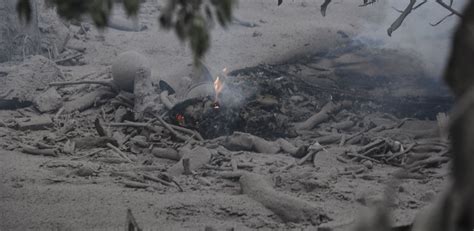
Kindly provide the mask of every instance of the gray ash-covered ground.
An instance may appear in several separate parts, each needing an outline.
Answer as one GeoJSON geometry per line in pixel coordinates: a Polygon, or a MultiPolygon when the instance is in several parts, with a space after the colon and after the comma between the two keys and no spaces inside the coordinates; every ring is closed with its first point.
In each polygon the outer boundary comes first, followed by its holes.
{"type": "MultiPolygon", "coordinates": [[[[176,114],[161,107],[159,113],[147,114],[142,121],[134,121],[134,101],[131,93],[115,92],[107,86],[83,85],[49,87],[49,81],[110,80],[107,76],[110,66],[119,54],[128,50],[137,50],[146,56],[157,70],[153,70],[154,84],[163,79],[181,81],[185,75],[178,71],[192,69],[190,56],[180,47],[174,48],[175,37],[151,29],[138,32],[110,30],[106,33],[100,32],[88,23],[69,25],[70,40],[63,53],[42,59],[51,59],[63,74],[56,79],[32,84],[32,89],[17,102],[7,96],[0,102],[13,103],[15,107],[0,111],[0,229],[10,230],[41,229],[123,229],[128,208],[141,227],[147,229],[178,230],[232,229],[239,230],[304,229],[313,230],[320,226],[340,231],[356,223],[361,213],[383,202],[388,183],[397,177],[396,196],[390,202],[394,226],[409,224],[420,209],[431,202],[446,183],[449,171],[449,142],[443,136],[443,114],[449,106],[450,98],[420,70],[420,64],[413,55],[404,51],[373,49],[353,43],[350,38],[341,38],[340,33],[322,28],[306,39],[314,44],[308,48],[297,33],[284,31],[294,27],[272,11],[261,11],[264,3],[257,1],[242,1],[253,6],[246,9],[264,18],[244,18],[258,22],[259,27],[249,28],[234,26],[232,37],[214,41],[209,59],[214,61],[210,67],[220,69],[222,65],[236,64],[225,81],[226,86],[218,99],[219,109],[213,97],[184,101],[192,105],[204,105],[191,110],[192,121],[186,114],[183,126],[176,120],[176,114]],[[301,213],[295,218],[276,210],[250,189],[259,187],[248,182],[261,180],[255,174],[266,179],[265,192],[304,201],[317,214],[301,213]],[[304,51],[293,57],[269,60],[295,47],[303,47],[304,51]],[[307,129],[300,123],[323,111],[322,120],[307,129]],[[190,175],[179,174],[183,167],[183,156],[190,160],[192,170],[190,175]],[[177,135],[157,119],[163,115],[177,135]],[[33,100],[40,96],[58,104],[44,104],[44,100],[33,100]],[[239,175],[247,174],[246,181],[239,181],[239,175]],[[253,37],[256,45],[246,42],[253,37]],[[258,51],[259,58],[251,58],[258,51]],[[201,140],[195,130],[206,139],[201,140]]],[[[30,61],[1,64],[0,76],[2,81],[21,80],[43,72],[26,67],[30,61]]],[[[154,1],[147,1],[141,13],[150,29],[155,24],[157,8],[154,1]]],[[[311,31],[311,19],[302,17],[300,31],[311,31]]],[[[289,10],[302,9],[310,15],[315,9],[304,8],[298,3],[288,3],[289,10]]],[[[14,85],[3,84],[0,96],[4,95],[14,85]]]]}

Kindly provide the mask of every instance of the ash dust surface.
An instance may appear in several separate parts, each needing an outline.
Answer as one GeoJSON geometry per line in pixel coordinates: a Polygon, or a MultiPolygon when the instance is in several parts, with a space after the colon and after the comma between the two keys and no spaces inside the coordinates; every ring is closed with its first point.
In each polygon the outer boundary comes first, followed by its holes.
{"type": "MultiPolygon", "coordinates": [[[[357,3],[340,3],[331,6],[333,11],[324,20],[319,14],[319,2],[287,1],[285,7],[277,7],[275,2],[242,0],[235,14],[239,19],[256,23],[258,27],[231,26],[226,31],[219,28],[213,31],[211,49],[206,58],[206,64],[214,73],[225,67],[233,71],[233,80],[264,86],[274,87],[273,82],[284,77],[298,87],[285,92],[285,85],[277,94],[266,92],[260,96],[281,97],[276,114],[288,114],[287,123],[302,121],[319,111],[326,102],[345,99],[353,101],[354,107],[342,111],[310,132],[288,138],[294,145],[310,145],[322,136],[334,134],[349,136],[361,130],[370,122],[377,127],[388,127],[406,117],[412,118],[399,127],[369,134],[369,139],[384,138],[401,142],[405,147],[419,139],[418,131],[437,129],[436,113],[449,110],[450,100],[447,91],[423,72],[423,64],[413,51],[375,49],[355,43],[350,38],[358,34],[366,19],[373,20],[378,11],[367,8],[357,11],[357,3]],[[335,130],[331,124],[347,119],[355,120],[360,126],[347,131],[335,130]],[[296,102],[286,111],[281,108],[282,102],[296,102]],[[290,101],[291,96],[302,96],[290,101]]],[[[208,226],[221,230],[263,230],[316,229],[311,223],[285,223],[272,212],[240,192],[239,182],[216,177],[212,169],[202,169],[197,171],[209,184],[191,176],[180,176],[175,179],[185,192],[158,184],[154,188],[134,189],[124,187],[120,177],[112,176],[110,172],[141,167],[125,163],[113,164],[100,162],[93,158],[74,158],[88,152],[50,157],[28,155],[19,151],[19,143],[31,143],[52,138],[52,130],[32,131],[17,131],[0,125],[0,230],[62,230],[115,229],[124,228],[127,208],[131,209],[136,220],[144,229],[163,230],[203,230],[208,226]],[[83,173],[79,169],[91,170],[83,173]]],[[[222,158],[219,168],[231,168],[228,158],[232,157],[244,169],[267,176],[276,190],[311,202],[320,207],[336,223],[353,224],[361,214],[373,204],[381,201],[387,185],[400,168],[389,163],[373,163],[369,168],[360,160],[341,162],[338,158],[348,149],[336,143],[323,144],[326,150],[317,154],[316,161],[290,167],[297,159],[286,153],[269,154],[244,151],[213,150],[213,155],[222,158]]],[[[135,49],[149,58],[155,80],[164,79],[177,89],[181,88],[186,78],[192,76],[192,57],[188,48],[179,42],[173,33],[167,33],[159,29],[156,18],[163,1],[147,1],[140,13],[140,21],[149,28],[139,32],[127,32],[111,29],[101,32],[93,28],[83,37],[71,39],[74,44],[85,48],[84,65],[60,66],[66,80],[77,80],[80,76],[106,69],[121,52],[135,49]]],[[[408,224],[424,206],[433,201],[448,181],[449,164],[422,169],[422,176],[415,179],[404,179],[397,185],[395,199],[390,203],[394,224],[408,224]]],[[[75,117],[78,133],[94,135],[93,121],[96,115],[103,113],[99,107],[84,111],[75,117]]],[[[173,165],[173,161],[137,154],[138,163],[150,163],[158,169],[154,174],[164,171],[173,165]]],[[[0,112],[0,119],[4,121],[35,114],[31,108],[0,112]]],[[[256,129],[248,130],[270,140],[277,138],[256,129]]],[[[67,88],[69,93],[90,89],[87,85],[67,88]]],[[[71,33],[78,31],[79,27],[71,25],[71,33]]],[[[122,9],[118,9],[116,14],[123,17],[122,9]]],[[[350,147],[356,149],[363,145],[355,144],[350,147]]]]}

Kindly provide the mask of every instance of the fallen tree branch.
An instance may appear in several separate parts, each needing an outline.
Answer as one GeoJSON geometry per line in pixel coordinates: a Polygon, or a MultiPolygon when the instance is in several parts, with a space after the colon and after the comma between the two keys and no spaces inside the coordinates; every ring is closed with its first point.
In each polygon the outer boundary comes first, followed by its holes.
{"type": "Polygon", "coordinates": [[[158,115],[156,117],[163,127],[164,127],[176,138],[186,142],[189,138],[182,135],[176,132],[171,126],[171,125],[166,122],[158,115]]]}
{"type": "Polygon", "coordinates": [[[55,149],[37,149],[37,148],[26,145],[21,145],[22,147],[22,152],[25,153],[35,155],[49,156],[53,157],[57,157],[58,155],[57,150],[55,149]]]}
{"type": "Polygon", "coordinates": [[[106,86],[112,89],[117,92],[120,91],[117,89],[119,89],[117,85],[112,81],[102,80],[84,80],[82,81],[77,81],[59,82],[53,82],[48,85],[51,86],[66,86],[73,85],[90,84],[94,84],[106,86]]]}
{"type": "Polygon", "coordinates": [[[171,183],[157,177],[152,176],[147,174],[142,174],[144,178],[144,179],[153,181],[159,183],[160,183],[166,186],[170,187],[174,187],[174,184],[171,183]]]}
{"type": "Polygon", "coordinates": [[[53,61],[57,64],[59,64],[63,62],[71,60],[77,58],[84,55],[82,54],[84,53],[77,53],[72,55],[71,55],[61,59],[55,60],[53,61]]]}
{"type": "Polygon", "coordinates": [[[181,157],[178,152],[175,149],[171,148],[153,148],[151,152],[155,157],[167,159],[178,161],[182,158],[181,157]]]}
{"type": "Polygon", "coordinates": [[[343,109],[344,108],[349,107],[353,104],[349,101],[345,101],[335,104],[331,102],[330,102],[323,106],[323,107],[320,112],[312,116],[305,121],[297,123],[294,125],[297,130],[309,130],[313,128],[323,122],[329,119],[331,115],[336,113],[343,109]]]}
{"type": "Polygon", "coordinates": [[[244,173],[239,180],[241,186],[242,192],[254,200],[260,203],[280,217],[284,222],[302,222],[309,221],[315,225],[318,225],[331,219],[322,211],[322,209],[314,205],[310,202],[291,196],[285,194],[274,190],[264,177],[260,175],[252,173],[244,173]]]}
{"type": "Polygon", "coordinates": [[[189,135],[194,136],[193,138],[195,138],[200,141],[203,141],[204,139],[199,133],[199,132],[192,130],[179,126],[171,124],[168,125],[176,130],[180,131],[189,135]]]}
{"type": "Polygon", "coordinates": [[[128,162],[130,163],[134,162],[128,158],[125,153],[124,154],[121,150],[110,143],[107,143],[107,147],[111,148],[112,150],[128,162]]]}

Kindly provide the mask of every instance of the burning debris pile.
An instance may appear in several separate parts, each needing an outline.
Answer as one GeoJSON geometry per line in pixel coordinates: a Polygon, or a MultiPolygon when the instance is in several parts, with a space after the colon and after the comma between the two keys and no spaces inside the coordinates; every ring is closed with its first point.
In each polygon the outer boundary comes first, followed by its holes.
{"type": "MultiPolygon", "coordinates": [[[[223,187],[226,182],[218,179],[240,179],[240,185],[244,193],[278,215],[278,221],[317,225],[332,220],[327,213],[312,202],[284,193],[286,183],[269,184],[261,175],[286,176],[299,170],[313,172],[319,168],[318,155],[329,154],[335,156],[343,168],[338,170],[338,176],[368,177],[374,166],[390,165],[405,168],[404,178],[425,178],[437,172],[431,169],[449,161],[447,140],[438,138],[445,130],[446,118],[439,114],[438,124],[411,118],[400,118],[382,111],[374,102],[311,87],[300,78],[277,71],[277,66],[261,65],[255,68],[231,72],[227,77],[220,77],[209,83],[216,90],[201,97],[185,98],[180,101],[175,98],[176,92],[164,81],[154,85],[146,58],[135,52],[127,52],[119,56],[111,68],[82,77],[76,81],[58,82],[62,75],[50,75],[32,90],[40,93],[30,99],[34,105],[15,105],[17,111],[1,111],[3,119],[1,131],[3,137],[1,147],[7,150],[17,150],[27,154],[52,157],[43,167],[67,166],[71,174],[46,179],[55,183],[72,182],[82,179],[108,178],[125,187],[145,189],[162,192],[190,190],[196,185],[223,187]],[[280,154],[279,160],[269,162],[266,155],[256,157],[256,153],[267,154],[280,154]],[[194,175],[195,182],[186,181],[186,175],[194,175]]],[[[29,65],[21,69],[36,73],[46,73],[45,66],[29,65]]],[[[4,103],[14,99],[5,94],[4,103]]]]}

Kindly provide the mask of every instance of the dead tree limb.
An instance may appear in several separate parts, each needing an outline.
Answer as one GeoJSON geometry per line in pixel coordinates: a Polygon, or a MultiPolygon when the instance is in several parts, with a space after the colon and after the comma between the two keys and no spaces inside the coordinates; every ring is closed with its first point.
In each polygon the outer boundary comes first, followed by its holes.
{"type": "Polygon", "coordinates": [[[330,102],[323,106],[323,107],[320,112],[312,116],[305,121],[301,122],[295,124],[295,128],[299,130],[309,130],[313,128],[319,124],[329,119],[331,115],[338,112],[344,108],[349,107],[353,104],[349,101],[343,101],[343,102],[335,104],[331,102],[330,102]]]}
{"type": "Polygon", "coordinates": [[[445,74],[445,79],[452,90],[456,98],[456,105],[453,110],[450,123],[450,133],[452,140],[452,175],[453,183],[447,189],[446,193],[429,209],[424,212],[416,219],[412,230],[417,231],[422,231],[426,230],[439,231],[470,230],[474,227],[474,173],[472,169],[474,165],[474,158],[472,154],[474,151],[474,144],[471,140],[474,134],[474,107],[472,103],[474,100],[474,92],[470,89],[474,89],[474,81],[472,77],[474,74],[474,67],[471,62],[474,58],[474,37],[472,31],[474,24],[474,1],[469,1],[468,5],[465,9],[462,20],[455,33],[450,57],[445,74]]]}
{"type": "Polygon", "coordinates": [[[326,16],[326,12],[329,4],[330,4],[332,0],[325,0],[321,6],[321,13],[324,18],[326,16]]]}
{"type": "Polygon", "coordinates": [[[316,225],[329,220],[328,216],[323,213],[322,209],[309,202],[274,190],[267,180],[263,176],[252,173],[243,173],[239,181],[241,186],[242,192],[254,200],[260,203],[280,217],[284,222],[302,222],[309,221],[316,225]]]}
{"type": "Polygon", "coordinates": [[[443,22],[448,18],[454,15],[454,13],[451,13],[447,15],[438,21],[434,23],[430,23],[430,25],[434,27],[437,26],[443,22]]]}
{"type": "Polygon", "coordinates": [[[130,208],[128,210],[127,208],[126,225],[127,226],[126,230],[131,231],[142,231],[142,230],[136,221],[135,217],[134,217],[130,208]]]}
{"type": "Polygon", "coordinates": [[[22,145],[22,152],[25,153],[35,155],[49,156],[53,157],[57,157],[58,155],[58,153],[56,149],[40,149],[26,145],[22,145]]]}
{"type": "Polygon", "coordinates": [[[172,148],[153,148],[151,152],[155,157],[167,159],[178,161],[180,160],[182,156],[179,155],[178,151],[172,148]]]}
{"type": "Polygon", "coordinates": [[[171,126],[171,125],[166,122],[158,115],[156,117],[163,127],[164,127],[176,138],[186,142],[189,138],[182,135],[175,131],[171,126]]]}
{"type": "Polygon", "coordinates": [[[387,32],[390,37],[394,31],[398,29],[406,18],[412,11],[416,3],[416,0],[410,0],[410,2],[403,12],[401,14],[392,24],[388,29],[387,32]]]}
{"type": "Polygon", "coordinates": [[[77,81],[59,82],[53,82],[48,85],[53,86],[66,86],[73,85],[90,84],[94,84],[106,86],[117,92],[119,91],[117,86],[113,81],[103,80],[85,80],[81,81],[77,81]]]}
{"type": "Polygon", "coordinates": [[[190,135],[200,141],[203,141],[204,139],[199,133],[199,132],[192,130],[179,126],[173,125],[174,124],[169,124],[170,126],[171,127],[178,131],[180,131],[189,135],[190,135]]]}
{"type": "Polygon", "coordinates": [[[463,18],[463,15],[459,12],[456,10],[452,8],[452,4],[450,5],[449,5],[445,3],[441,0],[436,0],[437,3],[455,15],[456,15],[461,18],[463,18]]]}
{"type": "Polygon", "coordinates": [[[132,161],[127,157],[125,153],[124,153],[117,147],[116,147],[110,143],[107,143],[107,147],[111,148],[111,149],[121,157],[127,161],[127,162],[132,163],[132,161]]]}

